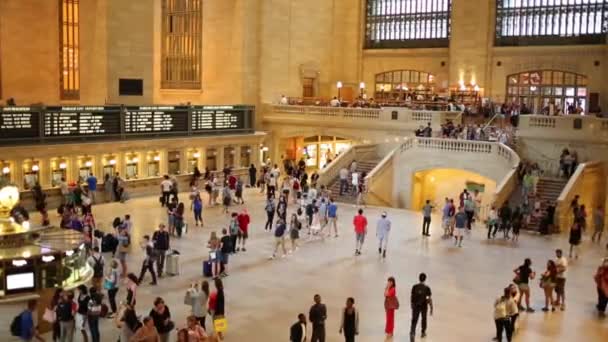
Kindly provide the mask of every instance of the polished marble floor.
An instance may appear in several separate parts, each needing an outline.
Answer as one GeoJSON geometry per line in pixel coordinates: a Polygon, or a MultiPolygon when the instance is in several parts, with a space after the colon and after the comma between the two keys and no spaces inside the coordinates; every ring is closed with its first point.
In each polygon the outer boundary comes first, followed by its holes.
{"type": "MultiPolygon", "coordinates": [[[[274,240],[272,235],[264,231],[263,196],[252,190],[247,190],[245,199],[252,218],[248,250],[230,259],[229,274],[225,281],[229,330],[225,341],[287,341],[289,328],[300,312],[307,313],[314,294],[319,293],[328,307],[327,341],[344,341],[338,333],[341,309],[347,297],[354,297],[360,312],[360,334],[357,341],[384,341],[383,291],[387,276],[396,277],[398,295],[403,305],[396,315],[396,329],[394,341],[407,341],[410,313],[407,308],[410,288],[416,281],[419,272],[427,272],[433,293],[436,314],[429,319],[428,342],[459,341],[490,341],[494,333],[493,302],[513,277],[512,270],[527,257],[532,258],[535,270],[541,270],[556,247],[567,248],[565,236],[543,237],[523,234],[518,245],[501,241],[487,241],[481,226],[466,236],[462,248],[454,247],[451,240],[442,240],[438,219],[434,217],[430,239],[420,237],[421,217],[419,213],[402,210],[387,210],[393,224],[386,261],[378,257],[374,223],[384,209],[368,207],[365,211],[371,224],[362,256],[353,256],[355,242],[351,222],[356,209],[350,205],[339,205],[339,237],[321,241],[301,242],[301,248],[289,257],[269,260],[274,240]]],[[[605,250],[585,239],[581,258],[572,262],[569,270],[567,310],[563,312],[543,313],[540,309],[544,303],[542,292],[535,280],[532,289],[532,301],[537,313],[520,315],[520,327],[514,341],[554,342],[559,341],[608,341],[608,320],[599,320],[594,310],[596,295],[592,276],[605,250]]],[[[181,252],[181,276],[160,279],[158,286],[143,285],[137,294],[140,313],[147,313],[155,297],[162,296],[169,305],[175,321],[180,325],[188,314],[188,309],[183,303],[183,294],[191,282],[201,279],[201,261],[209,255],[205,245],[211,231],[218,231],[227,226],[228,218],[219,208],[206,208],[204,212],[205,228],[196,228],[191,225],[188,234],[180,240],[172,240],[172,246],[181,252]]],[[[134,223],[134,242],[146,233],[151,233],[157,225],[165,220],[164,210],[160,208],[156,197],[133,199],[124,204],[117,203],[97,205],[94,209],[98,223],[107,230],[113,217],[131,213],[134,223]]],[[[102,326],[102,341],[115,341],[118,332],[111,322],[105,321],[102,326]]],[[[129,262],[131,269],[139,269],[143,253],[138,250],[131,255],[129,262]]],[[[123,298],[126,294],[120,290],[118,297],[123,298]]]]}

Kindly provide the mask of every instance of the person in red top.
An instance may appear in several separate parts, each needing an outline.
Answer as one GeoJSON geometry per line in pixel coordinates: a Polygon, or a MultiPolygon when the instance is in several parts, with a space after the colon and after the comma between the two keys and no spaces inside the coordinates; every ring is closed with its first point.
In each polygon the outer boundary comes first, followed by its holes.
{"type": "Polygon", "coordinates": [[[246,208],[243,208],[242,212],[238,215],[237,220],[239,225],[239,229],[237,237],[237,251],[246,251],[245,245],[248,237],[248,227],[250,223],[250,217],[246,208]],[[238,247],[239,243],[241,247],[238,247]]]}
{"type": "Polygon", "coordinates": [[[237,179],[234,175],[231,175],[228,177],[228,181],[230,190],[235,191],[236,187],[237,179]]]}
{"type": "Polygon", "coordinates": [[[358,215],[354,216],[353,223],[356,235],[356,248],[355,255],[361,255],[361,251],[367,231],[367,225],[368,223],[366,218],[363,214],[363,209],[358,209],[358,215]]]}

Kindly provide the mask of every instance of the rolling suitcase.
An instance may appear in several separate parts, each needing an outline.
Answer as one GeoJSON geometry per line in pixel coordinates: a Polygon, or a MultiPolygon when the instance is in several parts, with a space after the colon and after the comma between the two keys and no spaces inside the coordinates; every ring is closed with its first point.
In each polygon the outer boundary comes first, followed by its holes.
{"type": "Polygon", "coordinates": [[[212,264],[210,261],[206,260],[207,261],[203,261],[203,276],[206,277],[212,277],[213,275],[212,268],[212,264]]]}
{"type": "Polygon", "coordinates": [[[171,253],[166,256],[166,272],[167,274],[172,276],[179,275],[179,254],[175,254],[171,253]]]}

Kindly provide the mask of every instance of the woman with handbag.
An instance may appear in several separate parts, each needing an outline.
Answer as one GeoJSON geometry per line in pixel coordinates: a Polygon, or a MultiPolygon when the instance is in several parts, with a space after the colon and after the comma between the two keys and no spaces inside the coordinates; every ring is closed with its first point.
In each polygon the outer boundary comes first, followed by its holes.
{"type": "Polygon", "coordinates": [[[339,332],[344,334],[345,342],[355,342],[355,336],[358,335],[359,317],[358,310],[354,306],[354,298],[350,297],[346,299],[346,306],[343,310],[339,332]]]}
{"type": "Polygon", "coordinates": [[[168,306],[166,306],[164,301],[161,297],[157,297],[154,302],[154,306],[149,315],[153,320],[157,331],[160,337],[160,342],[169,342],[170,334],[175,327],[174,323],[171,320],[171,315],[168,306]]]}
{"type": "Polygon", "coordinates": [[[384,293],[385,299],[384,303],[386,314],[386,319],[385,332],[388,337],[392,337],[394,332],[394,328],[395,310],[399,310],[399,303],[398,299],[396,295],[396,283],[394,277],[389,277],[387,283],[384,293]]]}
{"type": "Polygon", "coordinates": [[[544,290],[545,300],[545,306],[541,309],[546,312],[549,311],[549,305],[551,305],[551,311],[555,311],[555,302],[553,298],[553,293],[556,284],[557,270],[556,263],[552,260],[547,261],[547,269],[542,273],[540,281],[540,287],[544,290]]]}

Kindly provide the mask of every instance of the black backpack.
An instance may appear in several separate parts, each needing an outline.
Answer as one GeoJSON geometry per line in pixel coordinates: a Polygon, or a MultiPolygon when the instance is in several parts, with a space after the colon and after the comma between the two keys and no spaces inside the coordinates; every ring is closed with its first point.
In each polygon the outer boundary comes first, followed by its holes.
{"type": "Polygon", "coordinates": [[[22,322],[22,315],[23,313],[18,314],[20,315],[15,316],[10,326],[11,335],[14,336],[21,336],[22,332],[21,330],[22,330],[21,324],[22,322]]]}
{"type": "Polygon", "coordinates": [[[104,267],[104,265],[102,261],[102,257],[96,258],[93,256],[94,263],[93,267],[94,277],[97,278],[103,277],[104,267]]]}

